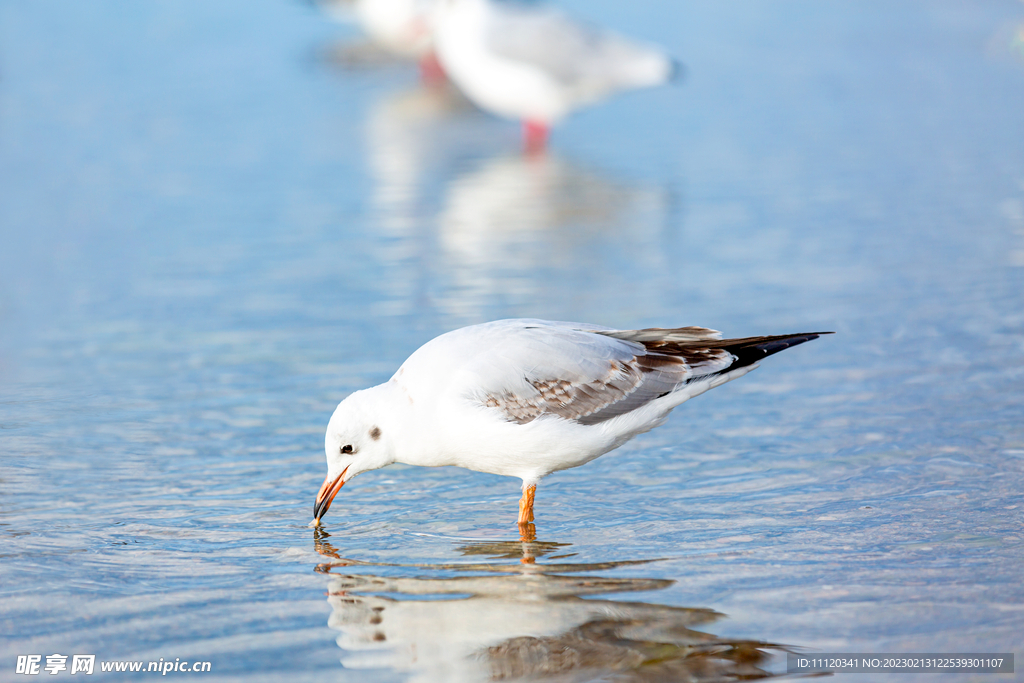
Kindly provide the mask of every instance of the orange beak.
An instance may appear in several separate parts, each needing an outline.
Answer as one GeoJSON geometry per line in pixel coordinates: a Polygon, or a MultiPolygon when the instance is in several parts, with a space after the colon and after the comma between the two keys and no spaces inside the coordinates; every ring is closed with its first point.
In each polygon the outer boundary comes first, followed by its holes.
{"type": "Polygon", "coordinates": [[[329,476],[325,479],[318,493],[314,507],[313,513],[315,525],[319,526],[321,517],[326,514],[334,498],[344,485],[343,478],[349,467],[346,467],[337,477],[331,480],[329,476]]]}

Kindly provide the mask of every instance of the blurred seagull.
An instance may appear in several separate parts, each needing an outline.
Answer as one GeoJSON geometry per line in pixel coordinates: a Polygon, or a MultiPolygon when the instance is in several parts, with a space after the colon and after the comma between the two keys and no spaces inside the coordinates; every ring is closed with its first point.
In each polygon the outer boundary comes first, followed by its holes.
{"type": "Polygon", "coordinates": [[[313,524],[318,525],[343,485],[357,474],[398,462],[421,466],[453,466],[523,479],[518,521],[524,537],[532,533],[533,507],[536,485],[547,474],[585,464],[664,422],[673,408],[698,395],[753,370],[762,358],[829,333],[821,332],[722,340],[719,332],[699,327],[665,329],[617,330],[594,325],[513,318],[467,327],[438,336],[414,352],[387,383],[353,393],[340,403],[330,419],[325,439],[328,473],[315,499],[313,524]]]}
{"type": "Polygon", "coordinates": [[[437,0],[317,0],[327,13],[341,21],[354,19],[374,44],[396,56],[418,60],[424,82],[437,82],[444,79],[443,71],[433,51],[431,17],[437,0]]]}
{"type": "Polygon", "coordinates": [[[618,91],[658,85],[670,81],[678,71],[678,65],[658,49],[638,44],[610,32],[582,24],[550,7],[487,0],[438,0],[434,18],[434,45],[439,60],[446,74],[478,106],[500,116],[523,121],[527,149],[537,150],[544,147],[550,127],[576,109],[598,101],[618,91]]]}
{"type": "Polygon", "coordinates": [[[431,51],[430,13],[433,7],[433,0],[356,0],[354,6],[355,15],[360,25],[370,38],[395,53],[406,57],[419,58],[431,51]]]}

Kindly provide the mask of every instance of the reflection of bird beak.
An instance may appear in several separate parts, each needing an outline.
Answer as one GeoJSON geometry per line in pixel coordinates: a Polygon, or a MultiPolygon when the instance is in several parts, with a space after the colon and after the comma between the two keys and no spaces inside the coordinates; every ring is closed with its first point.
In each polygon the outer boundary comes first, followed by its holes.
{"type": "Polygon", "coordinates": [[[344,485],[343,478],[348,469],[348,466],[337,477],[331,480],[329,474],[325,479],[317,495],[316,501],[314,505],[313,513],[315,525],[319,527],[321,517],[326,514],[334,498],[344,485]]]}

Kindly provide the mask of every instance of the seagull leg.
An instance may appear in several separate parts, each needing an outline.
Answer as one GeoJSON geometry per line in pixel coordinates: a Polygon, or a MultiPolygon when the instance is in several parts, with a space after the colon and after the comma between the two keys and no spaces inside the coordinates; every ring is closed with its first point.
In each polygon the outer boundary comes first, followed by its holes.
{"type": "Polygon", "coordinates": [[[523,491],[521,499],[519,503],[519,516],[518,520],[519,524],[523,524],[534,521],[533,508],[536,488],[536,484],[524,485],[522,491],[523,491]]]}
{"type": "Polygon", "coordinates": [[[536,538],[534,521],[533,507],[536,488],[535,484],[527,485],[524,483],[522,496],[519,505],[519,511],[518,524],[522,541],[532,541],[536,538]]]}

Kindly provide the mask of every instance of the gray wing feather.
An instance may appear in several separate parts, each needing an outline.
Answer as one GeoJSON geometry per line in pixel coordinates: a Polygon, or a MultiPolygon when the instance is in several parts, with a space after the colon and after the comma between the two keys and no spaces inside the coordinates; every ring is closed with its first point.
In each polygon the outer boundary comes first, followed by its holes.
{"type": "Polygon", "coordinates": [[[591,426],[627,413],[693,383],[715,381],[732,371],[752,365],[770,355],[829,333],[819,332],[722,340],[718,332],[706,328],[690,327],[668,329],[616,330],[575,324],[532,320],[499,321],[471,328],[472,356],[459,364],[469,376],[458,385],[473,387],[467,399],[499,411],[506,420],[524,425],[546,414],[591,426]]]}
{"type": "Polygon", "coordinates": [[[685,354],[675,352],[675,345],[689,341],[707,342],[719,333],[701,328],[681,328],[670,330],[643,330],[625,331],[568,327],[568,323],[531,322],[515,329],[505,329],[507,343],[489,355],[488,367],[474,369],[489,387],[475,397],[484,405],[501,411],[508,421],[524,424],[546,414],[590,425],[627,413],[673,391],[696,377],[703,377],[727,368],[735,358],[726,350],[702,347],[685,354]],[[647,347],[666,340],[674,346],[668,353],[660,353],[647,347]],[[498,363],[505,369],[518,366],[522,371],[510,382],[508,373],[498,371],[498,363]],[[503,379],[502,386],[495,386],[498,377],[503,379]],[[531,358],[529,366],[521,361],[531,358]]]}
{"type": "Polygon", "coordinates": [[[635,362],[642,374],[642,382],[628,395],[590,414],[576,418],[582,424],[595,424],[632,411],[673,392],[689,382],[724,370],[732,364],[734,357],[727,351],[716,349],[689,359],[676,356],[648,352],[636,358],[635,362]]]}
{"type": "Polygon", "coordinates": [[[562,83],[572,84],[586,75],[592,62],[585,58],[599,49],[604,35],[599,31],[571,20],[557,11],[547,8],[525,7],[505,4],[500,6],[500,13],[487,35],[488,44],[495,53],[507,58],[537,66],[562,83]]]}
{"type": "MultiPolygon", "coordinates": [[[[496,54],[517,62],[533,65],[564,86],[585,93],[594,95],[632,82],[637,79],[631,67],[638,60],[651,60],[656,53],[651,49],[628,40],[608,31],[574,20],[555,9],[510,3],[493,3],[495,15],[486,36],[489,48],[496,54]]],[[[666,59],[659,54],[656,59],[666,59]]]]}
{"type": "Polygon", "coordinates": [[[648,328],[637,330],[596,330],[601,334],[611,337],[624,340],[643,343],[650,342],[694,342],[715,341],[723,339],[721,332],[707,328],[691,326],[680,328],[648,328]]]}

